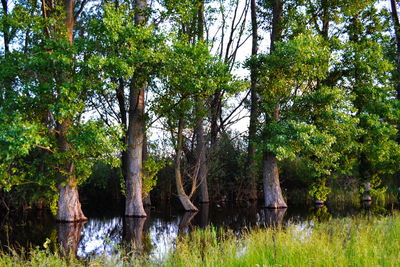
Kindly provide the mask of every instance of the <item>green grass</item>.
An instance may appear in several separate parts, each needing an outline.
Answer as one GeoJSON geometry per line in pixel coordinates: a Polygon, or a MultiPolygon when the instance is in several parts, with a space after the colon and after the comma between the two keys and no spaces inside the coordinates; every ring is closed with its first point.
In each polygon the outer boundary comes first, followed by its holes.
{"type": "MultiPolygon", "coordinates": [[[[319,266],[400,266],[400,215],[396,214],[388,217],[359,217],[334,220],[325,223],[296,225],[290,225],[283,229],[255,229],[247,232],[238,237],[231,231],[218,230],[211,227],[204,230],[196,230],[189,235],[180,237],[177,241],[176,248],[163,262],[163,266],[319,266]]],[[[59,255],[48,252],[35,250],[28,255],[22,256],[18,253],[11,254],[0,253],[0,266],[134,266],[152,266],[157,264],[149,262],[147,258],[141,258],[134,254],[121,252],[121,258],[101,257],[89,262],[83,262],[76,259],[64,260],[59,255]]]]}

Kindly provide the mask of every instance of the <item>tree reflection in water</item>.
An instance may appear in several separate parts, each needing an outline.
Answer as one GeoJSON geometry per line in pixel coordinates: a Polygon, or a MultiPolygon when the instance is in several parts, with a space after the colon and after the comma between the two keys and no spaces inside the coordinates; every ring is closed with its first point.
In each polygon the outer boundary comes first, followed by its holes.
{"type": "Polygon", "coordinates": [[[123,234],[125,243],[127,245],[128,253],[132,252],[139,255],[142,255],[144,251],[144,225],[147,218],[145,217],[125,217],[124,220],[124,230],[123,234]]]}
{"type": "Polygon", "coordinates": [[[264,225],[267,227],[281,227],[284,220],[284,217],[286,213],[287,209],[288,208],[274,209],[269,209],[267,208],[260,211],[264,213],[264,225]]]}
{"type": "Polygon", "coordinates": [[[318,209],[305,207],[291,207],[287,209],[264,209],[248,203],[236,204],[227,203],[223,205],[204,204],[199,206],[200,210],[198,213],[189,212],[184,214],[175,213],[175,209],[168,206],[161,209],[153,209],[146,219],[121,217],[119,208],[112,209],[112,213],[107,215],[94,213],[89,217],[89,221],[85,223],[61,223],[57,224],[51,220],[51,214],[34,212],[26,214],[19,220],[12,220],[5,218],[0,219],[0,243],[12,247],[24,247],[27,251],[31,247],[42,247],[50,239],[52,244],[58,244],[66,255],[76,255],[81,258],[91,258],[101,255],[115,256],[119,257],[122,250],[118,249],[125,244],[134,244],[128,252],[141,253],[147,255],[152,262],[161,264],[167,255],[175,250],[178,235],[184,236],[192,231],[195,227],[204,228],[210,225],[231,230],[238,235],[242,232],[254,227],[284,227],[288,224],[294,225],[302,234],[311,229],[315,222],[358,215],[365,216],[390,215],[395,208],[391,206],[387,209],[374,204],[366,207],[329,206],[329,212],[326,206],[318,209]]]}
{"type": "Polygon", "coordinates": [[[82,229],[85,222],[75,222],[73,223],[58,223],[57,226],[58,240],[60,247],[62,255],[68,257],[75,257],[77,254],[79,241],[80,241],[82,229]]]}

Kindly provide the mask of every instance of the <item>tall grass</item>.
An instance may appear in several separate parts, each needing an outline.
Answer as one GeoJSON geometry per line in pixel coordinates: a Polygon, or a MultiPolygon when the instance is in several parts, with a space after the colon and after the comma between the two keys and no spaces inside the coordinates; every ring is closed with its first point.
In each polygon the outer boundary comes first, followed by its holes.
{"type": "Polygon", "coordinates": [[[325,223],[317,223],[293,224],[284,228],[270,229],[254,229],[239,236],[231,231],[225,231],[210,227],[204,230],[196,230],[188,235],[179,237],[176,243],[176,247],[162,263],[151,262],[148,258],[140,258],[137,254],[121,252],[119,257],[102,257],[89,261],[84,262],[72,258],[67,261],[57,254],[36,250],[25,256],[16,253],[10,254],[0,253],[0,266],[135,266],[152,266],[156,265],[171,266],[324,266],[400,266],[400,214],[395,214],[387,217],[360,217],[332,220],[325,223]]]}
{"type": "Polygon", "coordinates": [[[176,252],[169,257],[165,263],[166,266],[400,266],[400,218],[399,215],[372,219],[362,218],[335,220],[325,223],[314,225],[291,225],[285,229],[262,229],[251,231],[238,240],[232,233],[218,241],[218,236],[214,229],[193,232],[191,236],[178,242],[176,252]]]}

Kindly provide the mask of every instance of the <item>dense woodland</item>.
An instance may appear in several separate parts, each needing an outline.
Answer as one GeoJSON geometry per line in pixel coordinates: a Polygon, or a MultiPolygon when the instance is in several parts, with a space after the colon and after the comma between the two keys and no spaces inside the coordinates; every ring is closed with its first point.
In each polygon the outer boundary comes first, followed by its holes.
{"type": "Polygon", "coordinates": [[[110,0],[106,1],[84,0],[2,0],[0,19],[1,44],[0,62],[0,210],[10,210],[31,206],[51,208],[58,221],[77,221],[86,219],[81,207],[79,192],[90,203],[101,193],[109,199],[125,199],[125,216],[146,217],[144,206],[152,199],[178,199],[185,211],[197,210],[196,203],[233,200],[262,201],[267,208],[285,208],[292,189],[304,188],[312,201],[323,204],[334,185],[360,192],[360,199],[368,200],[385,191],[389,185],[397,188],[400,183],[400,30],[398,1],[348,0],[110,0]]]}

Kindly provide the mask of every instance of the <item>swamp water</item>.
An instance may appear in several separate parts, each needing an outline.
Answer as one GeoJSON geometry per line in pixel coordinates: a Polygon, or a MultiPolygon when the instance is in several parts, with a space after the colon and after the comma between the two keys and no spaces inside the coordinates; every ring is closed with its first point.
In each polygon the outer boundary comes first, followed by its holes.
{"type": "Polygon", "coordinates": [[[207,204],[199,205],[199,212],[179,212],[178,208],[169,206],[147,209],[148,218],[130,218],[122,216],[123,212],[120,207],[114,207],[92,208],[88,206],[83,206],[84,211],[89,220],[82,223],[56,223],[53,217],[47,210],[32,210],[25,213],[19,218],[4,215],[0,213],[0,249],[7,251],[10,247],[14,250],[36,248],[54,248],[59,246],[68,253],[72,253],[83,259],[88,259],[101,255],[118,256],[123,246],[132,252],[147,256],[153,262],[162,262],[167,255],[174,250],[177,238],[189,233],[195,229],[204,228],[210,225],[219,228],[229,229],[239,236],[244,231],[253,228],[294,225],[301,231],[311,231],[313,223],[317,221],[325,221],[335,218],[340,218],[356,216],[386,216],[391,214],[396,208],[389,206],[385,208],[379,207],[326,207],[316,208],[291,206],[287,209],[275,210],[264,209],[253,205],[241,205],[229,203],[225,205],[217,205],[207,204]]]}

